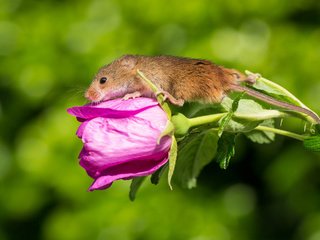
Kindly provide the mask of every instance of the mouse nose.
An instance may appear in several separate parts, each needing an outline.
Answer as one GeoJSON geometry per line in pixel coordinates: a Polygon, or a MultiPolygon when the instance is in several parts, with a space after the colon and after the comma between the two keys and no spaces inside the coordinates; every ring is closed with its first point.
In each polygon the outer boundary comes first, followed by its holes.
{"type": "Polygon", "coordinates": [[[100,101],[100,94],[96,91],[93,89],[92,88],[88,89],[85,93],[85,98],[86,98],[91,101],[96,102],[96,101],[100,101]]]}

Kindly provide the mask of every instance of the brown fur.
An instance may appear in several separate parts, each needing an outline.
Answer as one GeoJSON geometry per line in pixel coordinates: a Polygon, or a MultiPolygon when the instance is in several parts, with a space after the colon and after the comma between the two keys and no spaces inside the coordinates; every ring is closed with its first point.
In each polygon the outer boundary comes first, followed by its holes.
{"type": "Polygon", "coordinates": [[[308,109],[297,106],[277,100],[246,87],[240,85],[239,82],[244,81],[253,83],[258,75],[247,76],[233,69],[224,68],[206,60],[167,56],[154,56],[126,55],[100,69],[85,95],[90,100],[96,102],[121,97],[126,98],[141,96],[154,97],[154,94],[149,87],[137,74],[137,69],[145,74],[171,102],[178,105],[182,105],[185,101],[190,102],[195,101],[205,103],[217,103],[221,101],[223,97],[231,91],[245,92],[250,95],[272,105],[280,107],[290,111],[300,112],[309,115],[319,124],[320,120],[318,116],[308,109]],[[107,78],[107,81],[100,83],[102,77],[107,78]]]}
{"type": "Polygon", "coordinates": [[[213,103],[220,102],[226,92],[232,89],[232,84],[235,84],[243,75],[235,70],[224,68],[206,60],[167,56],[155,56],[155,57],[135,55],[126,55],[105,66],[100,69],[86,95],[90,100],[95,101],[105,100],[111,98],[122,97],[126,94],[136,92],[140,92],[142,96],[152,96],[152,92],[137,75],[136,72],[138,69],[161,90],[170,93],[176,99],[181,99],[188,102],[197,101],[208,103],[213,103]],[[108,79],[105,84],[99,84],[99,79],[105,75],[108,79]],[[94,93],[98,88],[107,95],[98,97],[98,94],[94,93]]]}

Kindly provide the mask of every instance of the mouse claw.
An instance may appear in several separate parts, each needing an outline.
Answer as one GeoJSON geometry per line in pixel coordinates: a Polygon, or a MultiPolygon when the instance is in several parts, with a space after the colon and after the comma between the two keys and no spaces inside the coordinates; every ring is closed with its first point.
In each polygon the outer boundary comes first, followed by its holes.
{"type": "Polygon", "coordinates": [[[126,94],[122,99],[124,100],[133,99],[141,96],[141,93],[138,91],[135,92],[126,94]]]}
{"type": "Polygon", "coordinates": [[[177,99],[171,95],[171,94],[166,91],[161,90],[157,92],[156,91],[156,96],[160,95],[161,93],[163,96],[163,101],[166,101],[168,99],[170,103],[171,103],[178,106],[183,106],[184,102],[184,100],[182,99],[177,99]]]}

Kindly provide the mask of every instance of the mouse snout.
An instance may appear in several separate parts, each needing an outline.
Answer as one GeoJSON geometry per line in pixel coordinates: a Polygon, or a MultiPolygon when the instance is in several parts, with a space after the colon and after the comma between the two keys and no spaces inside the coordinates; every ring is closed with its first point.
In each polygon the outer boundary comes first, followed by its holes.
{"type": "Polygon", "coordinates": [[[86,91],[85,96],[85,97],[89,100],[93,102],[98,102],[102,100],[102,96],[101,96],[100,92],[93,88],[90,88],[86,91]]]}

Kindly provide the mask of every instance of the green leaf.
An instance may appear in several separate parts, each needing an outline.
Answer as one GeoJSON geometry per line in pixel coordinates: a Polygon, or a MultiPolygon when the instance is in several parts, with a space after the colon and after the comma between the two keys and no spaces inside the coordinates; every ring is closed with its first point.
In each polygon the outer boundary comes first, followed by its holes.
{"type": "Polygon", "coordinates": [[[159,90],[155,84],[150,80],[139,70],[137,70],[137,74],[145,81],[157,97],[157,100],[160,105],[162,108],[166,113],[169,120],[171,119],[171,110],[167,102],[164,101],[164,96],[161,94],[157,95],[157,94],[159,91],[159,90]]]}
{"type": "MultiPolygon", "coordinates": [[[[265,131],[252,130],[252,131],[244,133],[246,137],[247,137],[252,141],[260,144],[271,143],[273,140],[274,142],[275,134],[276,133],[265,131]]],[[[274,120],[272,119],[268,119],[266,120],[259,125],[270,127],[274,127],[274,120]]]]}
{"type": "Polygon", "coordinates": [[[133,178],[131,182],[129,195],[129,199],[132,201],[134,201],[136,196],[137,192],[144,181],[146,177],[144,176],[142,177],[133,178]]]}
{"type": "Polygon", "coordinates": [[[168,183],[171,190],[172,190],[171,180],[174,172],[177,157],[177,153],[178,149],[177,146],[177,142],[174,136],[172,136],[172,141],[170,150],[169,155],[169,162],[168,179],[168,183]]]}
{"type": "Polygon", "coordinates": [[[225,129],[229,124],[232,118],[233,114],[233,113],[231,110],[227,115],[220,120],[218,132],[218,136],[220,137],[224,131],[225,129]]]}
{"type": "Polygon", "coordinates": [[[232,112],[236,112],[238,108],[239,104],[239,103],[241,99],[244,95],[246,93],[242,92],[244,93],[240,93],[233,101],[232,106],[231,110],[232,108],[232,112]]]}
{"type": "MultiPolygon", "coordinates": [[[[234,118],[247,120],[252,121],[259,121],[264,120],[270,118],[275,118],[284,117],[288,115],[278,110],[276,110],[264,109],[260,104],[252,99],[241,99],[238,103],[238,107],[234,113],[234,118]]],[[[232,109],[233,100],[229,97],[225,97],[221,103],[222,107],[227,111],[231,111],[229,110],[232,109]]]]}
{"type": "Polygon", "coordinates": [[[303,143],[305,148],[311,151],[318,152],[320,152],[320,135],[316,135],[318,136],[313,136],[305,139],[303,143]]]}
{"type": "Polygon", "coordinates": [[[225,126],[224,131],[234,133],[244,132],[248,132],[252,130],[258,126],[260,122],[254,121],[255,122],[243,120],[239,119],[240,120],[230,120],[227,126],[225,126]]]}
{"type": "Polygon", "coordinates": [[[217,151],[218,136],[216,130],[210,129],[199,133],[195,134],[183,140],[179,146],[179,150],[178,155],[176,166],[176,170],[174,178],[182,187],[188,188],[192,188],[196,186],[196,179],[200,173],[203,167],[213,160],[215,156],[217,151]]]}
{"type": "MultiPolygon", "coordinates": [[[[290,103],[294,105],[299,106],[308,110],[313,113],[315,117],[319,118],[318,115],[309,108],[304,104],[296,97],[286,89],[283,87],[267,79],[260,77],[261,78],[257,79],[256,83],[251,86],[249,86],[255,89],[260,91],[267,95],[284,102],[290,103]]],[[[299,112],[295,112],[293,113],[301,116],[306,120],[312,123],[316,123],[315,119],[308,114],[303,113],[299,112]]],[[[251,74],[251,72],[247,71],[246,72],[247,74],[251,74]]]]}
{"type": "MultiPolygon", "coordinates": [[[[264,131],[252,130],[252,131],[244,133],[246,137],[250,139],[253,142],[261,144],[266,143],[271,143],[273,140],[274,142],[275,134],[276,133],[264,131]]],[[[267,119],[260,124],[261,126],[274,127],[274,120],[272,119],[267,119]]]]}
{"type": "Polygon", "coordinates": [[[219,164],[222,169],[226,169],[228,167],[231,157],[233,157],[235,153],[235,140],[236,134],[224,132],[220,138],[218,142],[218,147],[216,160],[219,164]]]}
{"type": "Polygon", "coordinates": [[[157,185],[159,183],[160,179],[163,174],[168,168],[168,163],[165,164],[165,165],[160,168],[155,172],[152,174],[151,179],[150,178],[152,184],[157,185]]]}
{"type": "Polygon", "coordinates": [[[233,101],[230,97],[226,96],[225,96],[221,102],[221,104],[222,108],[226,111],[230,111],[231,108],[232,110],[232,105],[233,101]]]}
{"type": "Polygon", "coordinates": [[[278,110],[274,110],[264,109],[260,104],[255,101],[251,99],[241,99],[239,103],[239,105],[236,112],[234,113],[234,117],[237,118],[245,120],[256,121],[267,120],[265,119],[284,117],[288,115],[278,110]]]}
{"type": "Polygon", "coordinates": [[[239,103],[240,99],[243,97],[244,93],[242,93],[238,95],[235,100],[234,99],[227,115],[221,119],[218,131],[218,136],[220,137],[222,134],[225,128],[229,123],[231,120],[233,116],[235,111],[237,110],[239,103]]]}
{"type": "MultiPolygon", "coordinates": [[[[277,99],[285,101],[304,108],[308,107],[305,105],[296,97],[286,89],[283,87],[279,85],[274,82],[262,77],[261,77],[257,79],[256,83],[251,86],[256,89],[261,90],[269,95],[270,95],[277,99]]],[[[246,71],[246,74],[253,74],[249,71],[246,71]]]]}
{"type": "Polygon", "coordinates": [[[249,99],[241,99],[238,104],[238,109],[234,112],[232,120],[229,120],[228,124],[224,126],[224,130],[226,131],[235,133],[240,132],[247,132],[251,131],[261,123],[266,120],[273,118],[283,117],[287,115],[277,110],[269,110],[265,109],[258,103],[253,100],[249,99]]]}

